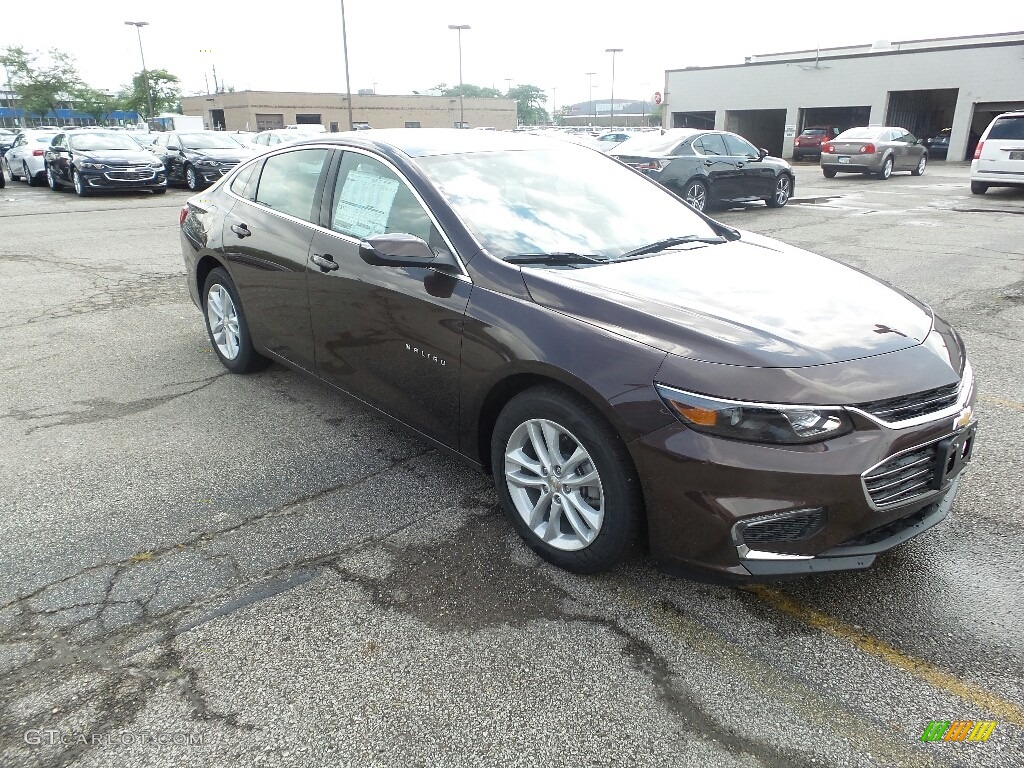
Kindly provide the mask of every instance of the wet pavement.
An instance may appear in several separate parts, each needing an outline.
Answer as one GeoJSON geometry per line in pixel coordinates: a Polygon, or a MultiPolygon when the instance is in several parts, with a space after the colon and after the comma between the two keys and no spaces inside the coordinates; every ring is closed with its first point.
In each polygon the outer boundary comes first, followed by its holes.
{"type": "MultiPolygon", "coordinates": [[[[490,481],[315,382],[278,366],[245,378],[225,374],[185,289],[176,220],[186,193],[83,199],[11,182],[0,194],[0,346],[0,505],[0,766],[432,766],[437,765],[1024,766],[1024,597],[1014,534],[1024,522],[1020,444],[1024,435],[1024,192],[998,190],[972,197],[964,164],[935,164],[924,177],[823,179],[815,165],[797,165],[797,199],[781,211],[754,204],[713,213],[724,221],[864,268],[931,304],[963,334],[979,380],[981,435],[949,520],[878,561],[872,570],[748,588],[713,586],[662,576],[644,554],[609,574],[585,578],[556,570],[531,554],[500,515],[490,481]],[[998,722],[986,743],[921,742],[920,735],[931,720],[998,722]]],[[[794,280],[792,301],[815,288],[794,280]]]]}

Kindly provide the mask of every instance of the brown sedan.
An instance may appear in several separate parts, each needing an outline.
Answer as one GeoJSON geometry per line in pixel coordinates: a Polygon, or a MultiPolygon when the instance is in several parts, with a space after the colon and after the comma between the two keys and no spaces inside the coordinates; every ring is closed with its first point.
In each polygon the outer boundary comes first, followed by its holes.
{"type": "Polygon", "coordinates": [[[923,142],[904,129],[896,127],[862,127],[848,129],[822,145],[820,164],[825,177],[831,178],[840,172],[873,175],[882,180],[887,180],[894,171],[908,171],[915,176],[924,175],[928,159],[928,152],[923,142]]]}
{"type": "Polygon", "coordinates": [[[696,212],[659,184],[596,151],[558,141],[494,132],[377,130],[290,145],[245,163],[181,210],[181,237],[189,287],[222,363],[236,374],[253,371],[273,360],[307,373],[406,425],[421,437],[493,475],[503,511],[530,547],[554,564],[583,573],[612,568],[643,538],[662,567],[741,579],[868,567],[878,555],[944,519],[972,450],[974,381],[961,338],[926,306],[857,270],[766,238],[733,229],[696,212]]]}

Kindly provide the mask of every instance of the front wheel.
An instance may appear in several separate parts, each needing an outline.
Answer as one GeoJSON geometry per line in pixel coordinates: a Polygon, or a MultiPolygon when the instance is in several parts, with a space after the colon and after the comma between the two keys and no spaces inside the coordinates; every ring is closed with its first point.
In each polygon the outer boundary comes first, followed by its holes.
{"type": "Polygon", "coordinates": [[[913,176],[922,176],[925,172],[926,167],[927,163],[927,155],[922,155],[915,169],[911,172],[913,176]]]}
{"type": "Polygon", "coordinates": [[[539,386],[519,394],[506,405],[496,423],[491,440],[491,461],[498,496],[505,514],[527,545],[541,557],[557,566],[578,573],[594,573],[611,569],[625,558],[633,546],[642,527],[642,498],[639,479],[622,439],[595,408],[579,396],[555,386],[539,386]]]}
{"type": "Polygon", "coordinates": [[[780,208],[785,206],[790,199],[792,188],[792,180],[787,174],[783,173],[777,178],[773,195],[766,200],[767,206],[773,208],[780,208]]]}
{"type": "Polygon", "coordinates": [[[972,194],[981,195],[985,194],[989,190],[989,185],[985,183],[972,181],[970,183],[970,189],[972,194]]]}
{"type": "Polygon", "coordinates": [[[90,195],[90,189],[85,181],[77,169],[73,169],[72,174],[72,180],[75,192],[79,197],[86,197],[90,195]]]}
{"type": "Polygon", "coordinates": [[[60,191],[61,188],[58,182],[51,166],[47,163],[46,170],[46,177],[48,185],[52,191],[60,191]]]}
{"type": "Polygon", "coordinates": [[[890,178],[893,167],[893,160],[891,156],[885,159],[881,168],[877,174],[877,178],[881,180],[886,180],[890,178]]]}
{"type": "Polygon", "coordinates": [[[185,165],[185,181],[187,188],[191,191],[198,191],[200,187],[199,177],[195,169],[192,165],[185,165]]]}
{"type": "Polygon", "coordinates": [[[13,167],[10,165],[9,161],[5,160],[5,163],[7,167],[8,174],[10,177],[11,181],[18,181],[20,178],[15,172],[13,167]]]}
{"type": "Polygon", "coordinates": [[[237,291],[230,277],[224,269],[218,268],[211,271],[206,280],[203,291],[203,306],[209,338],[222,364],[232,373],[243,374],[264,368],[270,361],[255,351],[249,335],[247,323],[237,291]]]}
{"type": "Polygon", "coordinates": [[[685,201],[698,211],[704,211],[708,201],[708,188],[703,181],[693,180],[686,184],[683,196],[685,201]]]}

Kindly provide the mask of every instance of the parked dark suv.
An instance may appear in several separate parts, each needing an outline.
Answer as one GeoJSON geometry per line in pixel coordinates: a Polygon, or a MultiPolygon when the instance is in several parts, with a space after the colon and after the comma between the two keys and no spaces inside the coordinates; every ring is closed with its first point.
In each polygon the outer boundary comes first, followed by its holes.
{"type": "Polygon", "coordinates": [[[636,134],[610,150],[609,155],[652,178],[678,194],[700,212],[712,202],[764,200],[770,208],[786,206],[795,186],[793,171],[785,160],[766,156],[768,151],[756,149],[753,144],[733,133],[682,128],[636,134]]]}
{"type": "MultiPolygon", "coordinates": [[[[418,437],[494,475],[498,498],[510,523],[536,552],[557,565],[583,573],[611,568],[645,535],[655,558],[669,569],[701,568],[734,579],[864,568],[878,555],[945,519],[974,443],[974,378],[960,336],[923,304],[854,268],[709,219],[658,184],[593,149],[554,139],[487,131],[386,129],[329,136],[280,148],[242,164],[213,189],[189,199],[180,216],[187,285],[222,364],[233,373],[251,372],[274,360],[319,379],[412,429],[418,437]]],[[[195,409],[220,408],[220,402],[196,400],[195,409]]]]}

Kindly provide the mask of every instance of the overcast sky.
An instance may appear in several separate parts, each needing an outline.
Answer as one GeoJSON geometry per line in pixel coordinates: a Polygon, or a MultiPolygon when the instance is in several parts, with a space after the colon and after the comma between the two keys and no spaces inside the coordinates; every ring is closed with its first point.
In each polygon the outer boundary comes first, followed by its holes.
{"type": "MultiPolygon", "coordinates": [[[[588,100],[587,72],[593,72],[594,98],[608,98],[611,87],[611,56],[605,48],[623,48],[616,56],[615,98],[643,98],[662,88],[665,69],[741,63],[746,55],[870,43],[882,37],[893,41],[1024,30],[1024,0],[990,0],[977,6],[928,2],[896,4],[749,1],[698,3],[675,0],[624,2],[534,0],[345,0],[352,89],[375,88],[378,93],[409,93],[458,82],[457,34],[447,24],[469,24],[472,28],[462,33],[464,82],[506,90],[508,84],[530,83],[544,88],[556,106],[588,100]]],[[[0,47],[16,45],[43,50],[55,45],[74,56],[83,79],[98,89],[118,90],[141,67],[135,28],[123,25],[126,20],[150,22],[142,31],[147,67],[167,69],[181,78],[184,94],[212,89],[214,66],[221,81],[239,90],[344,91],[340,0],[167,0],[159,3],[148,0],[52,0],[42,3],[6,0],[0,22],[0,47]]]]}

